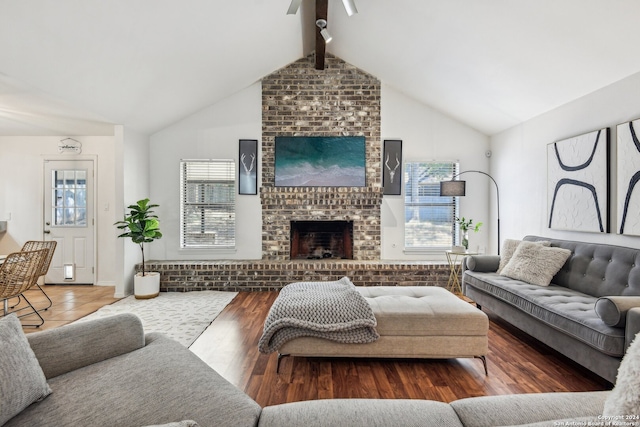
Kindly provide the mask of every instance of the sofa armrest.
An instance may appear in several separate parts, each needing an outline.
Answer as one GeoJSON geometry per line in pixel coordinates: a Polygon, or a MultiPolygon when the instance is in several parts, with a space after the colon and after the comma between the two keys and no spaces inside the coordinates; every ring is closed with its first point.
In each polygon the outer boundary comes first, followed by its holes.
{"type": "Polygon", "coordinates": [[[610,393],[609,391],[599,391],[595,392],[567,392],[523,394],[466,398],[451,402],[451,405],[465,427],[510,426],[571,418],[592,417],[602,414],[605,400],[610,393]]]}
{"type": "Polygon", "coordinates": [[[77,322],[57,328],[27,335],[28,340],[44,372],[47,379],[138,349],[144,347],[145,343],[144,331],[140,320],[137,316],[127,313],[100,319],[77,322]]]}
{"type": "Polygon", "coordinates": [[[622,328],[625,327],[627,319],[627,313],[631,308],[640,307],[640,296],[607,296],[607,297],[599,297],[595,304],[595,311],[605,324],[609,326],[622,328]]]}
{"type": "Polygon", "coordinates": [[[463,266],[463,270],[467,270],[479,272],[496,272],[498,269],[500,261],[500,257],[496,255],[471,255],[464,258],[463,266]]]}
{"type": "Polygon", "coordinates": [[[640,332],[640,307],[635,307],[628,310],[626,318],[625,339],[625,351],[640,332]]]}

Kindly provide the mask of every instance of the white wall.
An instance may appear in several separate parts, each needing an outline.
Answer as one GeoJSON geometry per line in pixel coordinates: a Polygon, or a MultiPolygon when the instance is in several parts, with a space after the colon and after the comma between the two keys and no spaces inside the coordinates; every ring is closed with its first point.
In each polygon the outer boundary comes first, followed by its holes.
{"type": "MultiPolygon", "coordinates": [[[[262,114],[261,110],[262,98],[260,83],[256,83],[226,99],[199,112],[151,136],[151,155],[150,186],[151,200],[160,205],[157,209],[164,237],[150,245],[151,254],[154,259],[170,260],[199,259],[262,259],[262,232],[260,195],[236,195],[236,251],[196,250],[181,250],[179,240],[180,193],[179,188],[179,164],[181,159],[233,159],[236,163],[236,175],[238,170],[238,145],[240,139],[257,139],[260,145],[262,128],[261,121],[262,114]]],[[[257,182],[261,182],[260,175],[257,182]]]]}
{"type": "MultiPolygon", "coordinates": [[[[126,207],[141,199],[149,197],[150,190],[149,185],[150,166],[149,149],[149,137],[122,126],[116,126],[115,138],[117,166],[114,184],[115,188],[119,189],[114,210],[116,214],[114,222],[122,219],[127,212],[126,207]]],[[[135,265],[141,261],[141,252],[139,246],[128,239],[117,239],[115,253],[117,277],[115,297],[123,297],[133,293],[133,277],[135,273],[135,265]]],[[[119,231],[113,226],[113,232],[116,236],[119,231]]],[[[149,247],[144,247],[146,253],[149,247]]]]}
{"type": "MultiPolygon", "coordinates": [[[[261,139],[261,84],[256,84],[151,136],[151,200],[161,206],[157,210],[161,221],[162,239],[150,245],[151,258],[164,260],[205,259],[261,259],[261,208],[259,196],[237,196],[237,251],[179,250],[179,163],[181,159],[216,158],[231,158],[238,162],[238,139],[261,139]]],[[[382,139],[402,139],[404,161],[443,159],[460,161],[461,170],[475,169],[488,172],[489,159],[484,155],[489,146],[488,137],[402,94],[386,85],[382,85],[382,139]]],[[[479,247],[487,251],[494,250],[496,229],[490,215],[495,204],[493,184],[487,178],[477,174],[467,174],[467,195],[461,201],[461,213],[485,224],[478,234],[471,233],[470,244],[472,249],[479,247]]],[[[404,213],[402,196],[384,196],[382,208],[382,259],[425,259],[444,260],[444,252],[404,254],[404,213]]]]}
{"type": "Polygon", "coordinates": [[[8,221],[8,231],[0,237],[0,253],[8,253],[20,249],[26,240],[39,240],[43,238],[43,159],[97,158],[96,197],[96,224],[97,246],[96,285],[114,285],[116,281],[115,264],[115,248],[116,240],[112,225],[114,221],[113,208],[115,204],[115,188],[113,184],[115,179],[114,136],[73,136],[82,143],[82,154],[78,156],[58,153],[58,143],[64,137],[56,136],[18,136],[14,137],[0,136],[0,220],[6,219],[9,212],[12,218],[8,221]]]}
{"type": "MultiPolygon", "coordinates": [[[[489,137],[399,92],[383,83],[381,93],[381,140],[390,139],[401,139],[403,143],[403,162],[433,160],[459,160],[461,171],[474,170],[489,172],[489,160],[485,154],[489,146],[489,137]]],[[[460,197],[460,207],[461,215],[484,224],[478,233],[470,233],[470,250],[484,249],[487,253],[496,252],[497,243],[495,219],[495,187],[488,177],[470,173],[459,177],[467,181],[466,197],[460,197]]],[[[404,252],[404,195],[398,196],[384,195],[382,205],[382,258],[387,260],[396,259],[423,259],[444,260],[444,253],[440,251],[415,254],[404,252]]]]}
{"type": "Polygon", "coordinates": [[[616,235],[616,201],[615,186],[616,168],[615,153],[617,125],[640,117],[640,72],[572,102],[555,109],[492,137],[491,144],[493,155],[491,162],[491,172],[501,185],[502,219],[503,238],[521,238],[528,234],[532,234],[564,239],[613,244],[640,248],[640,238],[616,235]],[[588,233],[553,230],[548,228],[546,164],[546,146],[551,143],[605,127],[611,127],[611,156],[612,162],[610,182],[612,208],[610,212],[611,233],[588,233]]]}

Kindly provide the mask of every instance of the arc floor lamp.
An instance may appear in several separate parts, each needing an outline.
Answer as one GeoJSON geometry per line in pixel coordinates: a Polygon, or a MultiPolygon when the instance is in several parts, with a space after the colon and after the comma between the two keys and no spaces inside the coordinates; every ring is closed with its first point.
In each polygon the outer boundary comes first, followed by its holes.
{"type": "Polygon", "coordinates": [[[497,252],[500,256],[500,213],[499,190],[498,186],[494,178],[490,175],[484,172],[476,170],[467,170],[459,173],[453,176],[451,180],[447,181],[440,181],[440,196],[465,196],[466,192],[466,181],[462,180],[453,180],[456,178],[467,173],[478,173],[487,176],[492,181],[496,188],[497,210],[497,231],[498,243],[497,252]]]}

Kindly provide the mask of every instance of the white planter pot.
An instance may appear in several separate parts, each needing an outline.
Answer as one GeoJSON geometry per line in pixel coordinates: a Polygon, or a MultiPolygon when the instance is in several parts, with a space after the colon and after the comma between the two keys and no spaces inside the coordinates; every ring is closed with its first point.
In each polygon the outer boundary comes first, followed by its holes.
{"type": "Polygon", "coordinates": [[[160,273],[156,272],[147,272],[145,276],[142,276],[142,273],[137,273],[134,277],[134,294],[136,299],[148,299],[153,298],[159,295],[160,283],[160,273]]]}

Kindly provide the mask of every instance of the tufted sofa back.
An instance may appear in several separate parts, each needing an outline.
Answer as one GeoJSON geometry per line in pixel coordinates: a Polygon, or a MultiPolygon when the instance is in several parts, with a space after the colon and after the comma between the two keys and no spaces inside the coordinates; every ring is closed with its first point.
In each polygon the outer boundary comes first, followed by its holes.
{"type": "Polygon", "coordinates": [[[531,241],[550,241],[552,247],[558,247],[571,250],[572,254],[565,264],[552,280],[553,284],[570,288],[595,297],[621,295],[640,295],[640,250],[626,247],[592,243],[553,239],[537,236],[527,236],[522,240],[531,241]]]}

